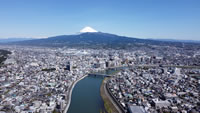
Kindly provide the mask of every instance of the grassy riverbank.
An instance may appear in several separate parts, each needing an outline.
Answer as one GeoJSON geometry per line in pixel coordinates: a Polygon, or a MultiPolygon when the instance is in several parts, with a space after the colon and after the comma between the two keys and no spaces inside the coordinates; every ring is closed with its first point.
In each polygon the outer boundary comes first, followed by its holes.
{"type": "Polygon", "coordinates": [[[105,81],[109,78],[106,77],[102,82],[100,90],[101,96],[104,102],[104,106],[107,112],[108,113],[118,113],[117,109],[115,107],[112,103],[109,98],[106,94],[105,90],[104,89],[105,81]]]}

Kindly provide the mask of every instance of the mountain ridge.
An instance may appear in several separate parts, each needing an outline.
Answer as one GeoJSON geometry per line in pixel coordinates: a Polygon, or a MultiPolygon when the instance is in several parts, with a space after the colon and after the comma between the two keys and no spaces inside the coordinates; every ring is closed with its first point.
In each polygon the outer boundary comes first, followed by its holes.
{"type": "Polygon", "coordinates": [[[0,43],[7,43],[12,42],[23,41],[30,40],[34,40],[34,38],[2,38],[1,40],[0,38],[0,43]]]}
{"type": "MultiPolygon", "coordinates": [[[[151,45],[164,46],[171,46],[182,47],[184,43],[180,42],[175,42],[161,41],[149,39],[142,39],[124,36],[121,36],[113,34],[100,32],[84,32],[84,33],[69,35],[62,35],[50,37],[42,39],[39,39],[24,41],[10,43],[10,44],[21,45],[45,46],[56,47],[69,47],[88,48],[110,48],[125,49],[137,47],[146,47],[151,45]]],[[[194,46],[189,43],[185,43],[187,44],[183,46],[191,45],[189,46],[194,46]]]]}

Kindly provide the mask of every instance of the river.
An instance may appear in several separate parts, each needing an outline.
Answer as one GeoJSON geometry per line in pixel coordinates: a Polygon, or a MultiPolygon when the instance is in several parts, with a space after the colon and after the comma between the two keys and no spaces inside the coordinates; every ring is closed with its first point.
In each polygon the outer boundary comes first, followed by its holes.
{"type": "Polygon", "coordinates": [[[100,94],[100,88],[103,78],[104,77],[99,77],[87,76],[76,84],[73,90],[72,95],[72,99],[70,105],[70,106],[67,113],[100,113],[100,111],[105,110],[104,108],[104,104],[100,94]]]}
{"type": "MultiPolygon", "coordinates": [[[[87,76],[76,84],[72,92],[71,102],[67,113],[100,113],[101,111],[105,111],[104,104],[103,100],[102,99],[100,94],[100,90],[101,84],[103,80],[103,76],[87,76]]],[[[107,74],[112,74],[116,72],[118,70],[114,69],[109,69],[100,73],[107,74]]]]}

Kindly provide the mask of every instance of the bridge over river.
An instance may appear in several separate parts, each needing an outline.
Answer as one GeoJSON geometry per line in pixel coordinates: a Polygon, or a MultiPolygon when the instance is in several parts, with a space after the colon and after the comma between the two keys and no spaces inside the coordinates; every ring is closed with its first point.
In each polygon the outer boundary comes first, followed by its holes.
{"type": "Polygon", "coordinates": [[[88,74],[88,76],[101,77],[111,77],[112,75],[105,74],[95,73],[92,73],[88,74]]]}

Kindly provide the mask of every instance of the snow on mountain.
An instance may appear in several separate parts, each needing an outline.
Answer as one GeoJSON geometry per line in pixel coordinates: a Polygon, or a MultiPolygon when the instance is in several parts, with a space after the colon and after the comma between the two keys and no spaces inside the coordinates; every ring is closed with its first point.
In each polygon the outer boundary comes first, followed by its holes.
{"type": "Polygon", "coordinates": [[[86,27],[84,28],[81,30],[80,29],[80,33],[93,32],[99,32],[94,29],[90,27],[86,27]]]}

